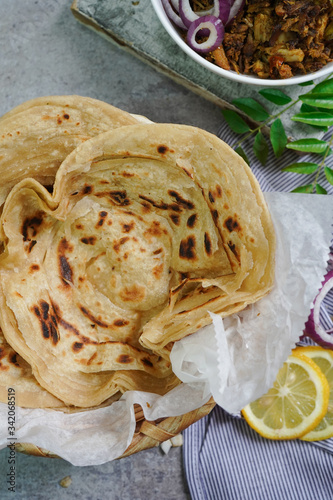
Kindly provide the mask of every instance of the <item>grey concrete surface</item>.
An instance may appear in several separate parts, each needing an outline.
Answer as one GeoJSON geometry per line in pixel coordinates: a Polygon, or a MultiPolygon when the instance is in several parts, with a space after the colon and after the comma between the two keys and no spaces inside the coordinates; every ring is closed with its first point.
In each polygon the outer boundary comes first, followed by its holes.
{"type": "Polygon", "coordinates": [[[210,131],[215,132],[221,120],[221,112],[215,106],[180,86],[134,57],[80,24],[70,12],[71,0],[0,0],[0,115],[25,100],[44,95],[75,93],[101,99],[128,111],[145,115],[153,121],[183,123],[199,126],[210,131]]]}
{"type": "MultiPolygon", "coordinates": [[[[59,94],[78,94],[101,99],[130,112],[142,114],[154,121],[182,123],[198,126],[212,132],[216,132],[222,120],[221,113],[215,106],[187,90],[83,26],[75,20],[70,11],[71,0],[0,0],[0,115],[26,100],[43,95],[59,94]]],[[[189,495],[183,473],[181,448],[174,448],[165,457],[158,448],[145,451],[131,457],[95,467],[75,467],[63,460],[39,458],[16,454],[16,493],[8,491],[7,476],[9,470],[7,449],[0,451],[0,499],[50,500],[65,499],[93,499],[130,500],[143,499],[176,500],[188,499],[189,495]],[[61,487],[58,482],[66,476],[71,476],[72,482],[68,488],[61,487]]]]}

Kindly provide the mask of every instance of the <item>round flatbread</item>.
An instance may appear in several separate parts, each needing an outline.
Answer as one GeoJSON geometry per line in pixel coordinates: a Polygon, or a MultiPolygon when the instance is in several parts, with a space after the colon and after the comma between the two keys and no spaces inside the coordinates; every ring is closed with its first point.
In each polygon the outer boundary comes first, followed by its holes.
{"type": "Polygon", "coordinates": [[[164,394],[179,383],[170,367],[169,352],[174,342],[210,322],[209,311],[225,316],[242,309],[267,294],[274,283],[275,235],[269,212],[259,186],[247,164],[222,141],[210,134],[194,127],[165,124],[124,126],[86,141],[67,157],[56,174],[53,195],[34,180],[26,179],[16,186],[7,198],[1,220],[5,250],[0,257],[1,312],[0,321],[7,341],[30,365],[39,384],[65,403],[85,407],[99,404],[117,391],[136,389],[164,394]]]}
{"type": "Polygon", "coordinates": [[[53,185],[55,174],[65,157],[75,148],[88,139],[108,130],[127,125],[138,123],[138,119],[126,112],[99,100],[75,95],[67,96],[49,96],[36,98],[19,105],[0,118],[0,171],[1,175],[0,190],[0,207],[10,190],[16,183],[25,178],[32,177],[51,189],[53,185]]]}

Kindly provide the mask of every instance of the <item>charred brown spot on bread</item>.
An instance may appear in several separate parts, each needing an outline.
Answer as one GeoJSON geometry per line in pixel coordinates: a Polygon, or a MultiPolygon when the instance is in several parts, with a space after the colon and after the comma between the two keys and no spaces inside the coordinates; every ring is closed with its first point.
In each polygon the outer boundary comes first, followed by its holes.
{"type": "Polygon", "coordinates": [[[100,211],[99,214],[99,218],[97,222],[95,227],[97,228],[97,229],[103,225],[108,214],[106,211],[100,211]]]}
{"type": "Polygon", "coordinates": [[[217,222],[219,215],[218,211],[217,210],[213,210],[211,211],[212,217],[215,223],[217,222]]]}
{"type": "Polygon", "coordinates": [[[79,240],[83,243],[87,245],[94,245],[96,242],[96,238],[95,236],[91,236],[89,237],[83,237],[79,240]]]}
{"type": "Polygon", "coordinates": [[[168,194],[173,198],[174,198],[177,204],[183,208],[191,210],[195,208],[195,206],[191,201],[184,198],[178,193],[174,190],[168,190],[168,194]]]}
{"type": "Polygon", "coordinates": [[[215,203],[215,198],[212,192],[213,191],[209,191],[208,196],[211,203],[215,203]]]}
{"type": "Polygon", "coordinates": [[[133,285],[124,287],[120,292],[119,294],[121,299],[125,302],[137,302],[141,301],[145,298],[146,292],[144,287],[134,284],[133,285]]]}
{"type": "Polygon", "coordinates": [[[60,241],[58,248],[58,250],[60,253],[69,252],[73,252],[74,247],[73,246],[64,236],[60,241]]]}
{"type": "Polygon", "coordinates": [[[215,191],[216,197],[221,198],[222,196],[222,189],[220,185],[216,185],[215,191]]]}
{"type": "Polygon", "coordinates": [[[97,352],[96,352],[88,359],[87,363],[88,367],[91,363],[92,365],[92,363],[97,356],[97,352]]]}
{"type": "Polygon", "coordinates": [[[158,154],[159,152],[162,156],[163,155],[169,150],[168,146],[164,145],[158,145],[157,148],[158,154]]]}
{"type": "Polygon", "coordinates": [[[124,319],[116,319],[118,320],[114,320],[113,325],[117,327],[121,327],[126,326],[129,324],[129,321],[124,319]]]}
{"type": "Polygon", "coordinates": [[[27,250],[29,254],[30,252],[31,254],[31,252],[33,248],[37,243],[37,240],[31,240],[29,243],[27,250]]]}
{"type": "Polygon", "coordinates": [[[80,306],[80,309],[83,314],[93,323],[103,328],[109,328],[110,326],[109,324],[103,321],[99,318],[97,317],[93,314],[86,308],[84,306],[80,306]]]}
{"type": "Polygon", "coordinates": [[[122,224],[123,232],[126,233],[130,232],[135,227],[135,223],[133,222],[129,223],[126,223],[122,224]]]}
{"type": "Polygon", "coordinates": [[[63,282],[65,286],[69,286],[69,282],[72,283],[73,281],[73,272],[68,260],[66,256],[66,252],[73,252],[73,246],[64,236],[59,243],[58,248],[58,259],[60,275],[63,282]]]}
{"type": "Polygon", "coordinates": [[[120,247],[126,243],[128,240],[129,242],[130,237],[123,237],[121,238],[113,244],[113,248],[117,254],[120,250],[120,247]]]}
{"type": "Polygon", "coordinates": [[[228,244],[228,246],[235,256],[237,259],[238,257],[238,255],[235,244],[233,243],[231,242],[233,241],[229,241],[228,244]]]}
{"type": "Polygon", "coordinates": [[[235,231],[239,231],[240,229],[239,223],[237,222],[236,217],[234,218],[230,216],[224,222],[224,227],[226,227],[227,228],[229,232],[235,231]]]}
{"type": "Polygon", "coordinates": [[[139,198],[147,202],[156,208],[162,209],[163,210],[167,210],[169,207],[170,206],[166,203],[162,201],[163,202],[157,202],[143,195],[139,195],[139,198]]]}
{"type": "Polygon", "coordinates": [[[72,283],[73,281],[73,272],[68,260],[64,255],[60,255],[59,257],[59,261],[60,275],[62,279],[65,286],[69,286],[69,282],[72,283]]]}
{"type": "Polygon", "coordinates": [[[75,352],[79,352],[84,346],[84,344],[80,342],[74,342],[72,346],[72,350],[75,352]]]}
{"type": "Polygon", "coordinates": [[[142,207],[142,211],[143,213],[147,213],[151,211],[151,205],[147,202],[143,202],[141,203],[142,207]]]}
{"type": "Polygon", "coordinates": [[[44,212],[39,211],[36,215],[35,215],[31,217],[27,217],[24,221],[21,229],[21,233],[23,236],[23,241],[31,241],[31,239],[37,236],[39,230],[41,225],[43,224],[44,216],[45,216],[44,212]]]}
{"type": "Polygon", "coordinates": [[[131,363],[133,360],[133,359],[130,355],[126,354],[122,354],[118,357],[117,361],[118,363],[125,364],[131,363]]]}
{"type": "Polygon", "coordinates": [[[186,175],[192,179],[193,177],[193,176],[185,167],[181,166],[182,170],[186,173],[186,175]]]}
{"type": "Polygon", "coordinates": [[[187,227],[192,228],[193,228],[196,222],[197,218],[197,214],[193,214],[188,218],[187,223],[187,227]]]}
{"type": "Polygon", "coordinates": [[[161,225],[159,221],[153,221],[150,227],[144,232],[144,236],[147,237],[151,236],[155,236],[158,237],[163,235],[161,234],[167,234],[167,230],[166,229],[161,227],[161,225]]]}
{"type": "Polygon", "coordinates": [[[208,233],[206,231],[204,237],[204,242],[205,248],[207,255],[211,255],[212,251],[212,247],[210,238],[208,233]]]}
{"type": "Polygon", "coordinates": [[[144,358],[143,357],[142,362],[145,366],[153,368],[153,364],[148,358],[144,358]]]}
{"type": "Polygon", "coordinates": [[[152,253],[155,255],[157,255],[163,252],[163,250],[164,249],[160,248],[156,250],[152,253]]]}
{"type": "Polygon", "coordinates": [[[56,318],[56,314],[53,308],[49,303],[44,300],[41,300],[38,305],[33,306],[31,310],[36,316],[40,323],[42,334],[45,339],[50,339],[55,346],[60,340],[60,335],[58,329],[58,323],[56,318]]]}
{"type": "Polygon", "coordinates": [[[93,191],[93,186],[86,184],[85,185],[82,190],[82,194],[84,195],[91,194],[93,191]]]}
{"type": "Polygon", "coordinates": [[[171,211],[178,212],[178,213],[182,212],[182,208],[175,203],[171,203],[168,207],[171,211]]]}
{"type": "Polygon", "coordinates": [[[126,206],[130,205],[130,201],[127,197],[127,192],[124,190],[116,190],[114,191],[110,191],[109,194],[110,197],[113,202],[117,205],[122,206],[126,206]]]}
{"type": "Polygon", "coordinates": [[[80,223],[76,224],[76,229],[81,230],[85,229],[83,228],[85,227],[81,224],[80,223]]]}
{"type": "Polygon", "coordinates": [[[9,359],[10,363],[15,365],[18,366],[19,366],[19,361],[18,363],[17,356],[18,356],[17,353],[13,352],[11,354],[10,352],[9,359]]]}
{"type": "Polygon", "coordinates": [[[188,260],[195,260],[197,259],[196,250],[195,252],[196,243],[195,236],[190,234],[187,238],[182,240],[180,244],[179,253],[180,258],[188,260]]]}
{"type": "Polygon", "coordinates": [[[70,117],[66,112],[63,116],[64,119],[68,120],[70,117]]]}
{"type": "Polygon", "coordinates": [[[153,274],[156,279],[160,279],[161,276],[163,272],[164,266],[164,264],[162,263],[153,268],[152,271],[153,274]]]}
{"type": "Polygon", "coordinates": [[[98,182],[102,185],[105,185],[110,184],[110,181],[106,180],[107,179],[103,179],[98,182]]]}
{"type": "Polygon", "coordinates": [[[46,301],[42,300],[41,302],[40,300],[40,305],[43,319],[46,320],[48,319],[50,306],[49,305],[46,301]]]}
{"type": "Polygon", "coordinates": [[[135,174],[133,173],[124,171],[124,172],[121,173],[121,175],[125,178],[130,178],[134,176],[135,174]]]}

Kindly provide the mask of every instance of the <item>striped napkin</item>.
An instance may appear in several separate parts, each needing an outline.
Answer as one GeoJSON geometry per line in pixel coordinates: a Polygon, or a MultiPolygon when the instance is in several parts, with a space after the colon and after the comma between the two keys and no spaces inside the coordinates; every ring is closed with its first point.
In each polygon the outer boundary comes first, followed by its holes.
{"type": "MultiPolygon", "coordinates": [[[[264,439],[251,429],[239,415],[230,415],[217,405],[210,414],[184,431],[183,457],[186,476],[192,500],[333,500],[333,438],[317,442],[304,442],[300,440],[284,441],[275,441],[264,439]]],[[[316,175],[302,175],[281,171],[284,166],[301,161],[315,161],[311,156],[301,156],[291,151],[286,152],[278,159],[271,157],[264,167],[255,159],[250,142],[247,148],[243,146],[250,161],[252,170],[258,180],[263,191],[272,191],[289,192],[299,186],[311,183],[316,175]]],[[[325,328],[333,328],[331,317],[333,313],[333,293],[327,296],[322,306],[321,317],[325,328]]],[[[224,122],[218,132],[218,136],[230,145],[234,144],[238,139],[224,122]]],[[[328,194],[333,194],[333,186],[328,183],[322,171],[317,181],[327,190],[328,194]]],[[[326,159],[326,166],[333,168],[333,154],[326,159]]],[[[328,269],[333,269],[333,254],[332,260],[328,260],[328,269]]],[[[325,135],[323,139],[329,140],[331,132],[325,135]]],[[[313,343],[306,338],[301,343],[313,343]]]]}

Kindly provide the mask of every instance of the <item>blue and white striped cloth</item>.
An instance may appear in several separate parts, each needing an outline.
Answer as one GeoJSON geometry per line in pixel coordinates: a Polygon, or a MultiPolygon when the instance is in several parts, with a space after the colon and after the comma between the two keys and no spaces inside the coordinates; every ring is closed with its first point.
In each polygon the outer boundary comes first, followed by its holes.
{"type": "MultiPolygon", "coordinates": [[[[184,440],[183,457],[186,476],[192,500],[333,500],[333,438],[317,442],[304,442],[300,440],[286,441],[272,441],[263,438],[253,431],[241,417],[229,414],[217,405],[209,415],[192,425],[183,432],[184,440]]],[[[310,184],[316,175],[302,175],[280,171],[284,167],[297,161],[314,161],[312,156],[304,157],[290,151],[278,159],[272,157],[265,167],[261,165],[255,157],[250,145],[246,150],[253,171],[260,184],[263,191],[273,191],[288,192],[300,185],[310,184]]],[[[321,318],[326,328],[333,328],[331,317],[333,313],[333,294],[326,297],[321,313],[321,318]]],[[[238,138],[231,133],[226,123],[218,130],[218,136],[232,146],[238,138]]],[[[321,172],[318,182],[326,189],[329,194],[333,194],[333,186],[326,181],[324,172],[321,172]]],[[[327,158],[326,165],[333,169],[333,155],[327,158]]],[[[328,269],[333,268],[333,259],[328,261],[328,269]]],[[[305,338],[303,343],[312,343],[305,338]]]]}

